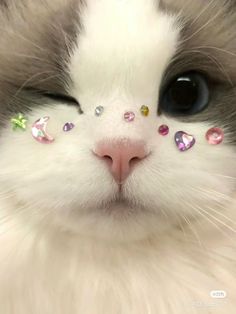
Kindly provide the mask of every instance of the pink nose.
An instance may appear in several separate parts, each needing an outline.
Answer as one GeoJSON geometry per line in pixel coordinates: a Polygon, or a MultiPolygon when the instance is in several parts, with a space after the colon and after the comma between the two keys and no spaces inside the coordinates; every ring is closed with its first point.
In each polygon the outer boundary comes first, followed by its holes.
{"type": "Polygon", "coordinates": [[[102,142],[98,143],[94,152],[99,157],[106,161],[108,165],[110,171],[117,183],[122,184],[124,180],[128,177],[136,164],[142,160],[148,155],[143,142],[138,142],[126,140],[127,141],[118,141],[102,142]]]}

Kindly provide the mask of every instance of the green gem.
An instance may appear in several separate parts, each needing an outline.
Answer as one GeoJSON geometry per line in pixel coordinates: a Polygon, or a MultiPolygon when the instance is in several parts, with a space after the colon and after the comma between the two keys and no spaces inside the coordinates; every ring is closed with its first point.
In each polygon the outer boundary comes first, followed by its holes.
{"type": "Polygon", "coordinates": [[[12,117],[11,122],[13,126],[13,130],[15,130],[20,129],[25,131],[26,129],[26,125],[27,121],[28,121],[24,115],[20,113],[21,114],[19,114],[13,118],[12,117]]]}

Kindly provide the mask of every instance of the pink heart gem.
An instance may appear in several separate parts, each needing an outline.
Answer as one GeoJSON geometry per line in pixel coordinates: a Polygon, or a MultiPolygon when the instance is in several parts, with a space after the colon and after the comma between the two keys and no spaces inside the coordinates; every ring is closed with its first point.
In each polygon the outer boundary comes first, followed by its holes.
{"type": "Polygon", "coordinates": [[[175,134],[175,141],[178,148],[181,152],[187,151],[188,150],[193,147],[196,142],[195,138],[191,135],[186,133],[187,132],[180,131],[175,134]]]}

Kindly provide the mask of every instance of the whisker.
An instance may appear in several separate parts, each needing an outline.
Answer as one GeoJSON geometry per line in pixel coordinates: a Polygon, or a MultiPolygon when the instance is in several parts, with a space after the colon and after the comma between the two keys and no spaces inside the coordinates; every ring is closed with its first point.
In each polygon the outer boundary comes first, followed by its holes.
{"type": "Polygon", "coordinates": [[[223,226],[230,230],[231,231],[235,233],[236,233],[236,230],[228,225],[229,224],[224,223],[224,222],[208,212],[208,211],[203,208],[200,207],[196,205],[196,209],[197,208],[204,213],[212,218],[223,226]]]}
{"type": "MultiPolygon", "coordinates": [[[[232,86],[234,86],[234,84],[231,78],[225,69],[221,62],[212,56],[198,49],[189,49],[182,53],[182,56],[187,55],[193,53],[199,54],[204,56],[211,60],[217,67],[219,70],[230,84],[232,86]]],[[[178,66],[183,65],[183,66],[188,64],[187,62],[183,61],[181,64],[179,61],[178,66]]],[[[178,59],[178,55],[175,59],[174,57],[171,62],[173,63],[178,59]]],[[[191,62],[188,63],[191,64],[191,62]]],[[[168,72],[167,73],[168,75],[168,72]]]]}
{"type": "Polygon", "coordinates": [[[36,56],[34,55],[29,55],[21,53],[16,53],[7,51],[5,52],[1,50],[0,51],[0,55],[12,56],[21,57],[27,59],[29,59],[41,61],[47,64],[50,64],[50,66],[54,65],[48,62],[50,61],[48,59],[44,59],[36,56]]]}
{"type": "Polygon", "coordinates": [[[198,187],[195,187],[191,190],[196,190],[200,192],[205,195],[210,196],[212,199],[212,196],[215,196],[214,200],[218,201],[218,198],[220,198],[226,201],[231,202],[229,201],[234,201],[234,199],[230,196],[224,194],[218,191],[213,190],[208,188],[209,189],[206,189],[198,187]]]}
{"type": "Polygon", "coordinates": [[[236,53],[234,53],[230,51],[223,49],[219,47],[209,46],[196,46],[198,47],[193,47],[193,49],[210,49],[219,51],[230,55],[236,57],[236,53]]]}
{"type": "Polygon", "coordinates": [[[225,175],[214,173],[211,175],[217,176],[228,179],[232,180],[236,180],[236,177],[232,177],[232,176],[225,175]]]}
{"type": "Polygon", "coordinates": [[[215,223],[203,213],[195,208],[193,207],[192,207],[197,213],[205,219],[218,230],[219,230],[221,234],[222,234],[232,241],[232,240],[227,233],[226,233],[215,223]]]}
{"type": "Polygon", "coordinates": [[[217,209],[212,208],[208,206],[207,205],[207,209],[211,210],[212,211],[225,219],[229,221],[227,222],[229,222],[236,226],[236,222],[225,215],[221,212],[216,210],[217,209]]]}
{"type": "Polygon", "coordinates": [[[202,208],[198,207],[199,211],[200,210],[212,218],[216,221],[220,223],[220,224],[228,229],[234,233],[236,233],[236,230],[227,224],[225,223],[221,220],[216,217],[208,212],[208,211],[202,208]]]}
{"type": "Polygon", "coordinates": [[[207,11],[212,5],[215,1],[216,0],[212,0],[205,6],[204,6],[203,10],[201,10],[199,14],[198,14],[194,20],[193,19],[189,25],[192,26],[198,21],[200,17],[206,13],[207,11]]]}
{"type": "Polygon", "coordinates": [[[18,95],[24,88],[25,86],[26,88],[27,84],[36,78],[42,75],[50,73],[53,73],[53,71],[42,71],[44,72],[37,73],[33,75],[25,81],[13,96],[13,98],[16,98],[18,95]]]}
{"type": "Polygon", "coordinates": [[[56,53],[55,53],[52,51],[50,51],[44,47],[42,47],[37,44],[28,38],[27,38],[20,33],[13,31],[13,29],[11,29],[0,27],[0,31],[6,34],[8,33],[9,37],[13,35],[32,45],[32,47],[38,48],[36,49],[42,51],[49,53],[54,56],[57,57],[56,53]]]}
{"type": "Polygon", "coordinates": [[[200,246],[203,247],[203,245],[199,235],[191,222],[185,215],[181,214],[181,216],[189,227],[197,241],[200,246]]]}
{"type": "Polygon", "coordinates": [[[199,33],[204,29],[208,27],[221,13],[222,15],[221,9],[222,11],[221,7],[216,14],[211,18],[203,25],[191,35],[187,38],[181,41],[182,44],[185,43],[191,39],[199,33]]]}

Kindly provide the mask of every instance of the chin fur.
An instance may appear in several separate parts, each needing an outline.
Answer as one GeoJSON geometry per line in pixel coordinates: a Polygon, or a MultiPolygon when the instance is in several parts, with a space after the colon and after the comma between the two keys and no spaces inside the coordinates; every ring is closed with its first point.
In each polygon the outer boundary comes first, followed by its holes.
{"type": "Polygon", "coordinates": [[[184,226],[184,230],[174,227],[160,235],[152,235],[142,240],[126,243],[118,243],[84,237],[53,228],[46,223],[33,228],[22,225],[22,221],[15,218],[6,223],[1,232],[1,269],[0,276],[3,289],[0,294],[1,308],[1,313],[16,313],[20,314],[31,312],[35,314],[43,313],[68,313],[101,314],[116,313],[133,314],[154,313],[209,313],[212,310],[219,314],[223,312],[233,314],[236,306],[235,300],[235,241],[233,232],[226,237],[224,233],[220,234],[215,227],[203,220],[191,224],[190,228],[184,226]],[[210,293],[215,290],[227,292],[227,297],[223,299],[212,299],[210,293]]]}

